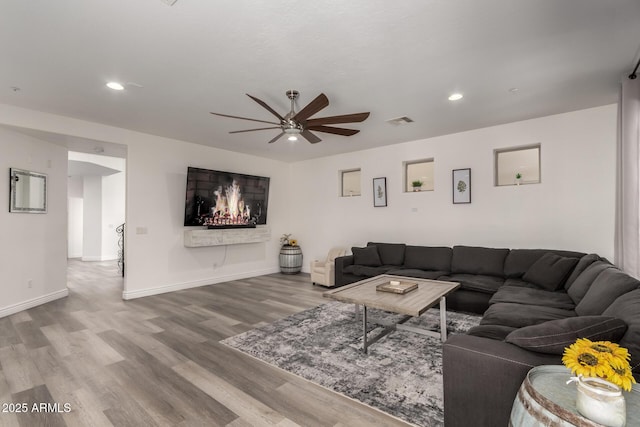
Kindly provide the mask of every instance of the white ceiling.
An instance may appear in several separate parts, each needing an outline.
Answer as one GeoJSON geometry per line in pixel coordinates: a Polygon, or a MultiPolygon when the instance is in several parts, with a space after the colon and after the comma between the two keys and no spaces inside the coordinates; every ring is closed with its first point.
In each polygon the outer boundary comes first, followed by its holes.
{"type": "Polygon", "coordinates": [[[351,0],[347,1],[241,0],[234,1],[178,0],[172,8],[160,0],[120,0],[98,1],[76,0],[0,0],[0,102],[285,161],[293,161],[392,144],[617,102],[618,82],[634,67],[640,45],[640,0],[629,0],[351,0]],[[258,123],[212,116],[211,111],[271,121],[275,118],[244,94],[248,93],[265,101],[283,115],[290,109],[285,90],[300,90],[299,109],[324,91],[331,105],[313,117],[372,111],[366,122],[343,126],[362,130],[352,138],[318,133],[324,142],[312,145],[303,140],[293,143],[283,138],[271,145],[266,142],[279,132],[274,130],[229,135],[229,131],[263,126],[258,123]],[[110,79],[130,83],[124,92],[114,92],[104,86],[110,79]],[[406,115],[416,122],[394,127],[384,121],[406,115]],[[460,90],[466,97],[454,103],[447,100],[449,93],[460,90]]]}

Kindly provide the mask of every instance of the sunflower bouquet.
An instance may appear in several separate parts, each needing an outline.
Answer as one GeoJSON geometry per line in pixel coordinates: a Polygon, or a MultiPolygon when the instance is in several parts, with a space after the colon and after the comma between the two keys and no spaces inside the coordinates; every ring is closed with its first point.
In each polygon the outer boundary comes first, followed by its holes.
{"type": "Polygon", "coordinates": [[[629,362],[630,356],[627,349],[608,341],[598,341],[594,342],[585,338],[579,338],[576,342],[565,349],[562,360],[565,366],[572,371],[574,375],[589,377],[599,377],[616,385],[627,391],[631,390],[632,384],[636,382],[632,374],[629,362]]]}

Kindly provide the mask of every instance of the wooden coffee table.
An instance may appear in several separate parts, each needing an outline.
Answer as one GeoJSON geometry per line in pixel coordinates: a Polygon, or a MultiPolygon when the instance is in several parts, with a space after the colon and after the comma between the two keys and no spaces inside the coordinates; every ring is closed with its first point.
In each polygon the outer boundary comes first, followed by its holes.
{"type": "Polygon", "coordinates": [[[322,293],[324,297],[347,303],[355,303],[355,313],[356,321],[360,321],[360,306],[363,306],[362,313],[363,339],[363,352],[367,353],[368,347],[383,337],[395,330],[403,330],[439,338],[444,342],[447,336],[446,317],[446,296],[459,287],[459,283],[390,275],[381,275],[359,281],[352,284],[322,293]],[[369,338],[367,332],[367,308],[374,308],[405,315],[402,319],[395,323],[390,323],[380,319],[376,319],[375,323],[383,326],[384,330],[375,337],[369,338]],[[440,307],[440,333],[416,327],[404,325],[404,323],[412,317],[418,317],[438,303],[440,307]],[[418,283],[418,288],[405,294],[386,292],[376,290],[376,286],[393,281],[418,283]]]}

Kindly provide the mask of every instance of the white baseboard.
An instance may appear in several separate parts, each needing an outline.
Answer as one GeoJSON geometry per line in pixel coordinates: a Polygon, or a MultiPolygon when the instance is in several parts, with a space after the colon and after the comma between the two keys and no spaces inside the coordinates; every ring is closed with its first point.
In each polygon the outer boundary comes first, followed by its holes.
{"type": "Polygon", "coordinates": [[[66,287],[65,289],[58,291],[16,304],[11,305],[0,309],[0,318],[8,316],[19,312],[25,310],[68,296],[68,290],[66,287]]]}
{"type": "Polygon", "coordinates": [[[173,284],[156,287],[130,291],[124,290],[122,296],[124,300],[127,300],[155,295],[170,292],[220,283],[230,281],[239,280],[264,275],[277,273],[280,272],[279,266],[266,269],[232,274],[194,281],[173,284]]]}

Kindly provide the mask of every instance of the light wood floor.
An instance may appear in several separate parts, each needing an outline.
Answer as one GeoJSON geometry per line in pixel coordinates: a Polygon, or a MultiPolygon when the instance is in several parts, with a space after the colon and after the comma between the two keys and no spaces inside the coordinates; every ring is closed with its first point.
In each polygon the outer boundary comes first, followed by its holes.
{"type": "Polygon", "coordinates": [[[0,320],[0,426],[256,426],[267,425],[290,426],[408,426],[393,418],[242,354],[219,343],[223,339],[324,302],[321,288],[313,287],[307,275],[288,276],[276,274],[127,301],[121,300],[122,286],[115,263],[87,263],[70,259],[68,283],[70,296],[0,320]],[[50,405],[47,413],[32,411],[34,403],[58,403],[60,408],[50,405]],[[12,404],[27,403],[28,413],[15,413],[12,404]],[[65,403],[70,405],[71,411],[65,414],[65,403]]]}

